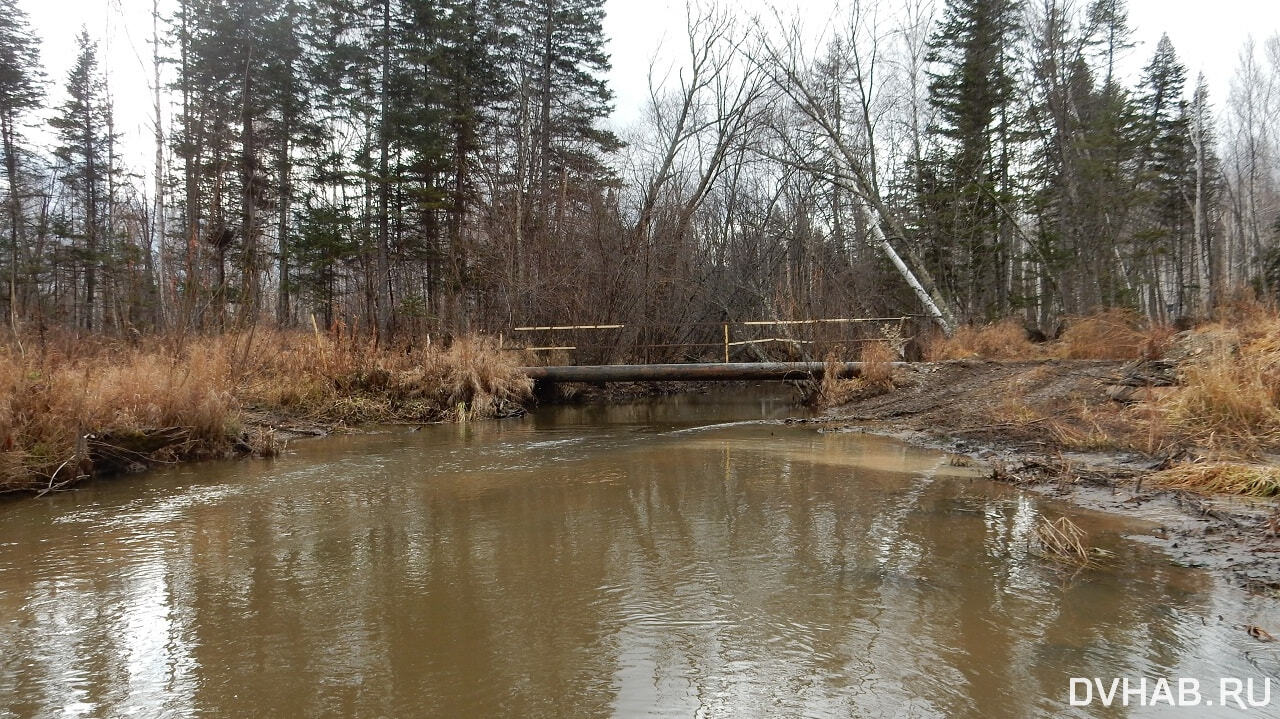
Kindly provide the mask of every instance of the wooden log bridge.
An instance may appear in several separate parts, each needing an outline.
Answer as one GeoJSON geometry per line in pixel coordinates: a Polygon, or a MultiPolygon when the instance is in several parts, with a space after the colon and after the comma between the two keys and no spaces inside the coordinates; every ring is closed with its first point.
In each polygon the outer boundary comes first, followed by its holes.
{"type": "MultiPolygon", "coordinates": [[[[647,381],[717,381],[822,379],[827,367],[823,362],[788,362],[732,363],[713,363],[636,364],[522,367],[521,371],[537,382],[584,382],[589,383],[647,381]]],[[[840,377],[856,377],[861,371],[862,362],[838,362],[840,377]]],[[[907,363],[895,362],[893,366],[905,366],[907,363]]]]}

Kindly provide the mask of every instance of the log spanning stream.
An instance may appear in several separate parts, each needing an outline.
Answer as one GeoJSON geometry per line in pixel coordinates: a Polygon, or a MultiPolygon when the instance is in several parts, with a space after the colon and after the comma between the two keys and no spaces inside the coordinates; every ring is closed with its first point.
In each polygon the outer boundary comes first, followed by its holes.
{"type": "Polygon", "coordinates": [[[777,421],[797,411],[782,394],[744,395],[738,390],[601,407],[550,407],[521,419],[298,441],[276,460],[206,463],[91,484],[78,492],[0,504],[0,717],[376,716],[832,716],[1241,716],[1218,708],[1180,709],[1068,707],[1070,677],[1263,677],[1276,672],[1277,657],[1239,628],[1268,609],[1207,573],[1175,565],[1147,541],[1153,527],[1060,506],[948,465],[945,456],[882,438],[818,431],[777,421]],[[1030,542],[1039,518],[1066,513],[1114,558],[1073,573],[1037,557],[1030,542]]]}

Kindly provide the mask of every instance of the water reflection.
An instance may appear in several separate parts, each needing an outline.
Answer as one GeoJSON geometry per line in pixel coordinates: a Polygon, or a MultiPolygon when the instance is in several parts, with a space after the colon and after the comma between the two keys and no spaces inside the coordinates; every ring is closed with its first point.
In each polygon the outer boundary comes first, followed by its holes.
{"type": "Polygon", "coordinates": [[[88,715],[631,716],[1064,716],[1070,676],[1257,676],[1241,655],[1244,640],[1216,615],[1242,616],[1258,610],[1198,572],[1174,567],[1123,533],[1142,529],[1090,514],[1076,519],[1120,556],[1116,562],[1072,578],[1028,556],[1029,538],[1044,507],[1038,500],[949,468],[940,456],[881,438],[818,433],[769,421],[789,411],[784,402],[683,397],[618,407],[547,410],[523,421],[441,427],[304,443],[276,462],[211,464],[98,485],[76,494],[0,506],[0,716],[88,715]]]}

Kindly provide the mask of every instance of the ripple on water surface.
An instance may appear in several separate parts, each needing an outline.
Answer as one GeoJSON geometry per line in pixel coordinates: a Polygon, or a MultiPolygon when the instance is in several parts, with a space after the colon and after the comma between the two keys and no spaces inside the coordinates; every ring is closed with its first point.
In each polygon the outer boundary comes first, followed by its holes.
{"type": "Polygon", "coordinates": [[[1275,603],[1242,597],[1129,537],[1150,529],[1094,514],[1071,513],[1117,559],[1075,574],[1042,562],[1030,548],[1038,519],[1068,511],[948,465],[943,456],[875,437],[817,432],[776,422],[791,409],[782,401],[671,398],[619,407],[543,409],[530,418],[301,442],[275,461],[201,464],[91,486],[81,492],[0,506],[0,716],[254,716],[601,716],[1092,716],[1065,704],[1069,676],[1258,676],[1278,668],[1237,626],[1275,617],[1275,603]]]}

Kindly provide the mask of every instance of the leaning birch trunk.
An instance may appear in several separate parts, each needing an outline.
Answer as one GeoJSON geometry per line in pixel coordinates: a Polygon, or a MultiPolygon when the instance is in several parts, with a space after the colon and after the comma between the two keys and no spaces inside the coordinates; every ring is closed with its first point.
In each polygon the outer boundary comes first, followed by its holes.
{"type": "Polygon", "coordinates": [[[888,240],[881,225],[881,218],[876,210],[864,201],[860,200],[861,209],[866,214],[874,243],[885,253],[903,278],[916,295],[930,317],[948,337],[953,334],[955,327],[953,318],[934,301],[929,292],[925,289],[888,240]]]}
{"type": "Polygon", "coordinates": [[[163,124],[162,86],[160,82],[161,64],[158,28],[160,15],[159,10],[160,0],[153,0],[152,18],[153,26],[153,46],[155,149],[154,203],[153,214],[154,228],[152,232],[154,249],[148,248],[149,255],[154,252],[156,267],[156,296],[157,304],[155,318],[157,328],[163,330],[169,326],[169,299],[165,279],[167,275],[168,263],[165,251],[167,233],[165,195],[165,161],[164,150],[166,145],[163,124]]]}

